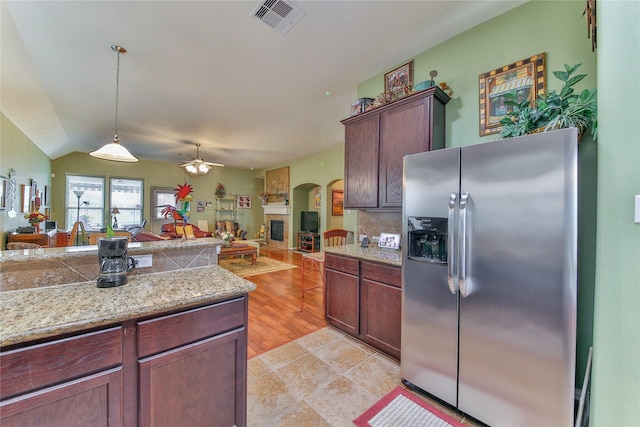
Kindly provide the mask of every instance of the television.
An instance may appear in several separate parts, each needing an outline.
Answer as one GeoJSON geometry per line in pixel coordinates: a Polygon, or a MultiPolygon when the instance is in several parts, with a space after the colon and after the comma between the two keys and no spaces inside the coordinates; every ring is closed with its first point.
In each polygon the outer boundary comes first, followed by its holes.
{"type": "Polygon", "coordinates": [[[301,211],[301,231],[313,233],[319,233],[319,213],[316,211],[301,211]]]}

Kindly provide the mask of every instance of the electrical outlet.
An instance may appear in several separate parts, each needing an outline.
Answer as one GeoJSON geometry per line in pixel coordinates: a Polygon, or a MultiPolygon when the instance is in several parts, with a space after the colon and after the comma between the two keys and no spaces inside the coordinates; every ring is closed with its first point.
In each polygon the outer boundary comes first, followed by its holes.
{"type": "Polygon", "coordinates": [[[145,254],[147,255],[142,255],[132,256],[133,259],[137,261],[136,268],[148,268],[152,267],[152,254],[145,254]]]}

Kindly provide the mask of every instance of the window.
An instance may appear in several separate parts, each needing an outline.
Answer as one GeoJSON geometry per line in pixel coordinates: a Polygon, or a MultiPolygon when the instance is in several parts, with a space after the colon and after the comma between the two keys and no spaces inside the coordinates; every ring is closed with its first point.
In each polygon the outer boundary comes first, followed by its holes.
{"type": "Polygon", "coordinates": [[[66,175],[66,206],[65,223],[68,229],[77,221],[83,222],[86,229],[99,229],[103,227],[104,215],[104,193],[105,181],[104,177],[83,176],[75,175],[66,175]]]}
{"type": "Polygon", "coordinates": [[[167,187],[152,187],[151,191],[152,193],[152,220],[161,220],[163,221],[167,219],[161,213],[165,206],[169,205],[172,206],[176,206],[175,194],[175,190],[171,188],[167,187]]]}
{"type": "Polygon", "coordinates": [[[123,227],[127,225],[138,225],[142,223],[143,207],[143,195],[144,181],[137,179],[115,178],[110,178],[110,199],[109,217],[113,225],[113,216],[116,216],[119,227],[123,227]],[[116,207],[120,213],[114,215],[110,212],[116,207]]]}

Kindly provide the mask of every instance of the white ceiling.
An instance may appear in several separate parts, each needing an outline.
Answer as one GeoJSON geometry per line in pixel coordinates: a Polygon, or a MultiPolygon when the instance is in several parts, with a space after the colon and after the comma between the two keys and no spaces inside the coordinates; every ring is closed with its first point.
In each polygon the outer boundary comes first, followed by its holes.
{"type": "Polygon", "coordinates": [[[117,54],[109,47],[116,43],[129,51],[121,56],[118,133],[123,145],[141,159],[181,162],[194,158],[198,142],[203,160],[224,163],[227,167],[262,168],[329,149],[342,142],[345,131],[339,121],[347,117],[358,83],[401,64],[417,54],[524,2],[499,0],[469,1],[291,1],[307,15],[284,36],[251,14],[260,1],[1,1],[1,110],[52,160],[75,151],[89,152],[114,139],[116,69],[117,54]]]}

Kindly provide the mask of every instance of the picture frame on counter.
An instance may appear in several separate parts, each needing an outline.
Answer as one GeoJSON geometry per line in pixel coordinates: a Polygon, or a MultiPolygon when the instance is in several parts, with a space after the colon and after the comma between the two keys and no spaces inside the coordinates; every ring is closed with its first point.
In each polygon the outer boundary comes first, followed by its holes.
{"type": "Polygon", "coordinates": [[[379,237],[378,244],[379,248],[394,249],[399,249],[400,245],[400,234],[385,233],[381,233],[379,237]]]}

